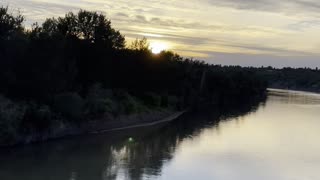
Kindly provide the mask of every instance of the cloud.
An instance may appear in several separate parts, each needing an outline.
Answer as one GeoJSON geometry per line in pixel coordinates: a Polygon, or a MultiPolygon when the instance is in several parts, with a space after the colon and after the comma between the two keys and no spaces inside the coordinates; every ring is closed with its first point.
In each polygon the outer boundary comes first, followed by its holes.
{"type": "Polygon", "coordinates": [[[205,0],[203,1],[213,6],[220,6],[238,9],[241,10],[248,10],[263,11],[275,13],[282,13],[290,15],[304,14],[308,14],[312,13],[319,14],[320,6],[320,2],[317,0],[205,0]]]}
{"type": "Polygon", "coordinates": [[[119,12],[118,14],[117,12],[115,16],[126,18],[130,17],[127,15],[127,14],[119,12]]]}
{"type": "Polygon", "coordinates": [[[307,29],[316,27],[320,27],[320,20],[304,20],[291,24],[290,23],[287,27],[292,30],[300,31],[302,32],[307,29]]]}
{"type": "Polygon", "coordinates": [[[268,10],[275,10],[279,9],[282,5],[281,1],[273,0],[222,0],[224,1],[218,0],[208,0],[207,2],[212,5],[217,6],[223,6],[230,7],[238,9],[242,9],[259,10],[267,11],[268,10]]]}
{"type": "MultiPolygon", "coordinates": [[[[5,5],[9,5],[15,11],[19,9],[26,17],[27,21],[27,25],[37,21],[41,23],[47,17],[62,16],[67,12],[71,11],[75,12],[81,9],[93,10],[102,12],[110,18],[114,27],[126,35],[127,39],[131,40],[140,37],[145,36],[152,41],[164,41],[170,45],[172,49],[180,53],[185,56],[190,56],[204,58],[209,61],[210,58],[219,57],[227,62],[231,62],[225,59],[231,58],[233,62],[241,63],[235,60],[238,54],[247,55],[238,57],[260,58],[267,61],[267,57],[287,62],[286,57],[313,58],[312,63],[320,51],[320,40],[317,39],[320,28],[319,16],[320,2],[313,0],[203,0],[190,1],[180,0],[137,0],[133,1],[127,0],[108,1],[102,0],[0,0],[0,4],[5,5]]],[[[312,66],[311,60],[308,60],[312,66]]]]}

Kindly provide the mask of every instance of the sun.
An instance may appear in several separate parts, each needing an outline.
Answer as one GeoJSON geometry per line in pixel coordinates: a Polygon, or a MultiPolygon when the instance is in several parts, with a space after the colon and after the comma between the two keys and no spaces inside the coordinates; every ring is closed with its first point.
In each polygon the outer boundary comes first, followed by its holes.
{"type": "Polygon", "coordinates": [[[158,54],[163,51],[167,49],[168,49],[168,45],[164,43],[160,42],[152,42],[150,45],[151,52],[154,54],[158,54]]]}

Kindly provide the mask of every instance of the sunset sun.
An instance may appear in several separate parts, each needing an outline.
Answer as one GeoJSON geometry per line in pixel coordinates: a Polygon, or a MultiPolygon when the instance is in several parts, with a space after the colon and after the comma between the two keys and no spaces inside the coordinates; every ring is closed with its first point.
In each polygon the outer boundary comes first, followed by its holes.
{"type": "Polygon", "coordinates": [[[164,43],[160,42],[152,42],[150,45],[151,52],[154,54],[158,54],[163,51],[168,49],[168,45],[164,43]]]}

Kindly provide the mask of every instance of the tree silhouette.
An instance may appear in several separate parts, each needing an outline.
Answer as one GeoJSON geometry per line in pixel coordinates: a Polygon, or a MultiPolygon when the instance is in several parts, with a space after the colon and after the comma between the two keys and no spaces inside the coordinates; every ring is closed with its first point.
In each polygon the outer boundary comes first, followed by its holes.
{"type": "Polygon", "coordinates": [[[135,40],[130,44],[129,49],[131,49],[137,51],[150,51],[150,45],[145,37],[142,37],[144,38],[140,40],[138,39],[135,40]]]}
{"type": "Polygon", "coordinates": [[[42,117],[43,109],[49,114],[46,122],[72,122],[76,118],[89,120],[93,117],[105,116],[109,113],[116,115],[129,113],[138,113],[152,109],[171,109],[175,110],[189,108],[202,104],[229,102],[248,99],[248,97],[262,95],[266,88],[266,83],[256,70],[251,68],[243,68],[235,66],[225,67],[207,64],[202,61],[184,58],[170,51],[164,51],[157,55],[151,53],[147,39],[137,39],[127,48],[125,38],[118,30],[111,27],[111,21],[104,15],[100,13],[82,10],[77,13],[68,12],[64,17],[46,19],[42,24],[34,23],[31,29],[24,29],[23,25],[24,17],[19,14],[15,16],[8,13],[8,8],[1,7],[0,15],[0,93],[19,105],[28,109],[21,119],[16,125],[12,133],[21,134],[32,131],[38,131],[39,127],[51,127],[42,124],[37,126],[38,121],[31,121],[37,117],[42,117]],[[97,83],[102,90],[93,100],[90,93],[97,83]],[[73,107],[79,107],[75,111],[73,107]],[[74,116],[74,112],[80,113],[74,116]]]}
{"type": "Polygon", "coordinates": [[[21,33],[23,31],[23,27],[22,24],[24,20],[24,18],[22,15],[18,14],[17,16],[13,16],[13,15],[8,13],[8,7],[4,8],[0,8],[0,40],[9,40],[13,38],[13,36],[17,35],[17,33],[21,33]]]}

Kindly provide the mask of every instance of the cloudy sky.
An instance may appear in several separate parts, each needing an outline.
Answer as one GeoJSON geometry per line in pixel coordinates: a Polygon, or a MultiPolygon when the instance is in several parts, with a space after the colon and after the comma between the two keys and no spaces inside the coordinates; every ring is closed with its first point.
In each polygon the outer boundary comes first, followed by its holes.
{"type": "Polygon", "coordinates": [[[21,11],[27,18],[26,25],[35,22],[41,22],[48,17],[62,16],[67,12],[82,9],[99,11],[104,13],[111,19],[113,26],[124,34],[129,41],[136,38],[146,37],[152,42],[157,42],[165,44],[171,49],[186,57],[192,57],[212,63],[232,65],[254,66],[269,65],[280,67],[286,66],[303,67],[320,67],[320,1],[316,0],[0,0],[0,5],[8,6],[13,11],[21,11]]]}

